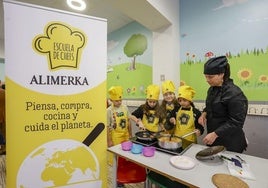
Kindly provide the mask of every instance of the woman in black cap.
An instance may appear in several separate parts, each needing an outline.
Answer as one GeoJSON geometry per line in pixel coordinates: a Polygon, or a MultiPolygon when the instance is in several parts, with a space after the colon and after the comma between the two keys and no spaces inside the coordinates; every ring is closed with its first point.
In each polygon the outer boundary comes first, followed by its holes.
{"type": "Polygon", "coordinates": [[[205,63],[204,68],[204,74],[208,83],[210,86],[207,93],[206,106],[201,116],[198,121],[202,125],[207,127],[207,134],[203,140],[204,144],[211,146],[221,145],[226,147],[227,150],[242,153],[246,149],[247,143],[243,129],[243,126],[246,118],[248,106],[248,101],[246,97],[239,87],[235,85],[230,77],[230,67],[227,59],[224,55],[219,57],[211,58],[205,63]]]}

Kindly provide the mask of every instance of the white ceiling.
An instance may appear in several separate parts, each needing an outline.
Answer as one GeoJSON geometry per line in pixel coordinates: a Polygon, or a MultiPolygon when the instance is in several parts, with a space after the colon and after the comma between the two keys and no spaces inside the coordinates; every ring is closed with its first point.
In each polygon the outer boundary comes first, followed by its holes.
{"type": "MultiPolygon", "coordinates": [[[[146,0],[84,0],[87,4],[86,10],[82,12],[75,11],[70,9],[67,5],[65,0],[15,0],[18,1],[49,7],[63,10],[70,11],[92,16],[103,18],[107,19],[108,33],[116,30],[124,26],[133,21],[137,21],[138,22],[146,27],[151,30],[155,30],[161,28],[165,26],[170,25],[170,22],[157,10],[146,0]]],[[[0,37],[1,41],[4,41],[4,23],[3,4],[3,0],[0,0],[0,37]]]]}
{"type": "MultiPolygon", "coordinates": [[[[125,15],[110,5],[107,0],[84,0],[88,3],[86,10],[82,12],[78,12],[79,14],[80,13],[97,17],[105,18],[107,19],[108,27],[108,32],[111,32],[120,28],[133,21],[134,20],[130,18],[125,15]]],[[[65,0],[18,0],[20,1],[28,3],[40,5],[48,7],[70,11],[77,12],[75,11],[68,8],[65,0]]],[[[4,23],[3,4],[3,0],[0,0],[0,39],[4,39],[4,23]]]]}

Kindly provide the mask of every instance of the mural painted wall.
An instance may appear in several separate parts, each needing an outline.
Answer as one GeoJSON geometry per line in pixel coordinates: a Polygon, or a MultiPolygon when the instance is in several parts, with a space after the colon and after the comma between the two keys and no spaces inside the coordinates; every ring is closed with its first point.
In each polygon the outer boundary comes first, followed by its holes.
{"type": "Polygon", "coordinates": [[[108,58],[107,63],[107,89],[114,85],[121,85],[124,89],[124,98],[129,99],[143,99],[145,96],[145,91],[148,85],[152,83],[152,32],[143,26],[136,22],[132,22],[126,26],[108,35],[107,54],[108,58]]]}
{"type": "Polygon", "coordinates": [[[197,91],[195,99],[200,100],[204,100],[208,86],[203,75],[203,65],[210,57],[222,55],[227,55],[231,68],[231,76],[236,84],[243,90],[250,101],[267,101],[268,83],[268,40],[267,36],[268,26],[268,1],[258,0],[213,0],[215,1],[207,0],[198,1],[192,0],[180,0],[180,30],[181,38],[180,42],[181,84],[185,84],[193,86],[197,91]]]}

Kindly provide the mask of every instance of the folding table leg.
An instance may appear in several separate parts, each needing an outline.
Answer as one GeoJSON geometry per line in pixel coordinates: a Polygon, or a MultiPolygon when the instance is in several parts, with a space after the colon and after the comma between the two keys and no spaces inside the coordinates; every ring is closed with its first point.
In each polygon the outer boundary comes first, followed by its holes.
{"type": "Polygon", "coordinates": [[[116,188],[117,186],[117,155],[113,154],[113,158],[112,171],[113,176],[112,177],[112,184],[113,188],[116,188]]]}

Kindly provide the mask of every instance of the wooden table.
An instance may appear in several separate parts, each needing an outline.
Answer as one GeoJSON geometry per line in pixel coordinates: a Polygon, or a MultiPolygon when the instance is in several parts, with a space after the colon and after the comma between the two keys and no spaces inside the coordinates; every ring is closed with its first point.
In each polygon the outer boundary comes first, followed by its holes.
{"type": "MultiPolygon", "coordinates": [[[[150,170],[154,171],[163,175],[171,179],[184,184],[192,188],[200,187],[201,188],[215,188],[215,187],[211,180],[212,176],[217,173],[222,173],[229,174],[228,166],[224,162],[220,160],[212,161],[200,161],[194,158],[197,153],[207,147],[203,145],[193,144],[186,149],[182,155],[190,157],[196,161],[196,166],[192,169],[185,170],[177,168],[171,165],[169,161],[172,155],[157,151],[153,157],[146,157],[141,154],[134,154],[129,151],[123,151],[120,144],[109,148],[107,150],[115,154],[115,156],[120,156],[136,163],[150,170]]],[[[243,154],[239,154],[250,166],[251,170],[255,176],[256,180],[243,179],[249,186],[251,188],[268,188],[268,180],[267,176],[268,172],[268,159],[265,159],[248,155],[243,154]]],[[[226,151],[222,153],[235,155],[238,154],[226,151]]],[[[114,179],[114,185],[116,185],[116,177],[114,179]]],[[[116,176],[116,172],[114,167],[114,176],[116,176]]]]}

